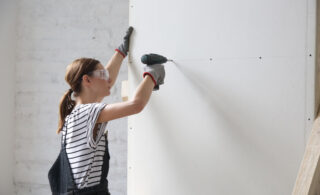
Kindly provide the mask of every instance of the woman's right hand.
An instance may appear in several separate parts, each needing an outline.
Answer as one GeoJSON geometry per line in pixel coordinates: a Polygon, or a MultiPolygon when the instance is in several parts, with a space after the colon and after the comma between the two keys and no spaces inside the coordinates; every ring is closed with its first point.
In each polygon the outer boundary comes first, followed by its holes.
{"type": "Polygon", "coordinates": [[[151,65],[146,65],[144,66],[144,70],[143,77],[147,76],[145,75],[150,75],[152,79],[155,84],[153,91],[159,90],[159,85],[160,85],[164,84],[165,72],[165,70],[163,64],[155,64],[151,65]]]}

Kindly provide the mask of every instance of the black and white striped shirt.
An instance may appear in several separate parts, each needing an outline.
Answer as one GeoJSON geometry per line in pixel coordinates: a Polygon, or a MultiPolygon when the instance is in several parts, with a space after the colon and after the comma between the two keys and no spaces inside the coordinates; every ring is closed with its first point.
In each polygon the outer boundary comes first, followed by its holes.
{"type": "Polygon", "coordinates": [[[66,144],[66,150],[69,161],[72,171],[75,183],[79,189],[96,185],[100,183],[102,171],[103,159],[104,154],[106,150],[105,138],[104,134],[107,122],[99,124],[96,139],[94,139],[93,135],[93,131],[98,117],[101,111],[106,105],[105,103],[91,103],[87,104],[82,104],[76,105],[70,114],[66,116],[64,126],[62,130],[62,141],[64,141],[67,129],[66,144]]]}

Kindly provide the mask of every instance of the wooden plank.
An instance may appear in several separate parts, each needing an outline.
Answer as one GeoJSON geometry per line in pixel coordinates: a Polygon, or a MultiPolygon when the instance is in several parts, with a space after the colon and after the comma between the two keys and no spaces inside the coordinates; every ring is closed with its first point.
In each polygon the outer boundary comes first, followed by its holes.
{"type": "Polygon", "coordinates": [[[312,129],[307,145],[301,165],[299,171],[294,188],[293,193],[293,195],[311,195],[320,194],[319,176],[320,170],[319,158],[320,156],[320,116],[318,115],[313,125],[312,129]]]}
{"type": "Polygon", "coordinates": [[[122,86],[121,91],[122,101],[127,101],[128,99],[129,90],[128,85],[128,81],[126,80],[124,81],[122,81],[122,86]]]}

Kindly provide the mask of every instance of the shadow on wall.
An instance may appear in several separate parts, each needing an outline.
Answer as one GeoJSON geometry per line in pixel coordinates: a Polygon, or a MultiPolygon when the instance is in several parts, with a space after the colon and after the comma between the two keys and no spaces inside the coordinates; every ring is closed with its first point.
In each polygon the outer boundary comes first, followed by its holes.
{"type": "MultiPolygon", "coordinates": [[[[197,101],[187,103],[191,106],[183,109],[183,112],[189,112],[197,115],[197,112],[193,113],[196,106],[204,106],[201,110],[205,110],[205,114],[212,116],[212,120],[217,121],[216,126],[224,127],[220,129],[201,128],[197,128],[195,121],[188,120],[175,115],[171,112],[156,112],[164,106],[159,102],[163,101],[168,102],[171,97],[163,97],[157,101],[155,96],[152,102],[152,116],[155,118],[153,126],[161,126],[163,130],[157,132],[160,136],[168,153],[171,164],[177,172],[173,173],[187,190],[188,186],[211,186],[223,194],[225,190],[222,185],[213,186],[209,183],[239,182],[244,179],[243,176],[237,175],[231,177],[229,181],[222,181],[224,178],[215,178],[212,171],[201,169],[201,167],[210,167],[210,164],[220,165],[222,168],[226,164],[230,163],[230,170],[217,169],[218,175],[222,174],[231,175],[236,172],[237,166],[234,166],[234,162],[237,162],[237,158],[242,158],[243,151],[246,151],[245,157],[247,162],[253,162],[259,167],[250,167],[249,163],[247,169],[253,171],[252,169],[263,170],[267,172],[272,173],[274,169],[279,170],[281,166],[276,163],[280,161],[270,161],[275,157],[260,144],[258,139],[253,139],[253,137],[247,129],[256,129],[257,132],[262,130],[263,122],[257,119],[249,117],[255,114],[247,114],[248,110],[242,110],[235,98],[237,98],[229,88],[227,84],[219,83],[217,78],[205,76],[199,72],[195,71],[195,68],[189,64],[174,62],[174,66],[171,64],[166,65],[166,73],[168,78],[164,85],[162,90],[166,90],[165,85],[175,86],[179,87],[179,83],[169,83],[173,80],[186,83],[182,86],[188,86],[188,88],[174,90],[176,94],[175,99],[170,101],[177,101],[185,99],[189,93],[196,94],[197,101]],[[225,156],[220,156],[213,148],[209,148],[212,142],[220,140],[217,139],[225,139],[229,142],[220,142],[220,146],[225,148],[225,156]],[[193,126],[194,132],[183,132],[185,140],[181,141],[177,132],[181,133],[187,126],[193,126]],[[188,144],[188,148],[193,148],[192,151],[185,149],[184,144],[188,144]],[[194,178],[189,176],[194,175],[204,178],[194,178]],[[239,114],[241,114],[243,120],[239,121],[239,114]],[[210,136],[205,137],[200,135],[203,133],[210,136]],[[238,155],[234,155],[234,151],[238,151],[238,155]],[[176,73],[174,76],[171,75],[172,71],[176,73]],[[233,159],[227,163],[226,159],[233,159]],[[264,163],[269,160],[269,165],[264,163]],[[170,124],[174,123],[174,129],[170,124]],[[235,112],[230,111],[231,107],[235,112]],[[173,79],[170,77],[178,77],[173,79]],[[214,83],[215,79],[218,83],[214,83]],[[189,135],[192,138],[188,139],[189,135]],[[199,182],[199,185],[194,184],[199,182]]],[[[264,184],[255,180],[256,189],[260,189],[264,188],[264,184]]],[[[208,66],[214,66],[213,63],[207,63],[208,66]]],[[[219,67],[214,68],[214,70],[219,72],[219,67]]],[[[207,124],[213,121],[203,121],[207,124]]],[[[167,90],[164,94],[170,94],[167,90]]],[[[279,179],[286,179],[285,175],[284,177],[279,179]]],[[[159,94],[161,97],[161,88],[159,94]]]]}

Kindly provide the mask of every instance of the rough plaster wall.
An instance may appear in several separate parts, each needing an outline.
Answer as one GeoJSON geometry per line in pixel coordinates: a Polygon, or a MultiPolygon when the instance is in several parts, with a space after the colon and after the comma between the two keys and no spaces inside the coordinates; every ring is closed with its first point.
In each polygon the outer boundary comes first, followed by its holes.
{"type": "MultiPolygon", "coordinates": [[[[111,57],[116,47],[122,42],[122,38],[128,26],[128,2],[124,0],[66,0],[18,0],[18,7],[17,25],[16,82],[15,100],[16,104],[15,117],[16,133],[14,145],[15,156],[14,172],[15,194],[28,195],[28,194],[37,195],[50,194],[47,176],[48,170],[58,155],[60,137],[55,134],[58,121],[58,107],[60,99],[69,87],[64,80],[65,67],[75,59],[79,57],[92,57],[98,59],[105,65],[111,57]]],[[[127,170],[126,166],[127,150],[127,119],[123,118],[110,122],[107,127],[109,131],[109,144],[111,158],[109,176],[111,195],[126,194],[126,182],[127,170]]],[[[125,60],[121,68],[117,82],[112,89],[111,96],[104,98],[105,103],[120,102],[121,80],[127,80],[127,60],[125,60]]]]}

